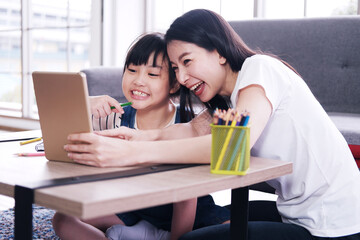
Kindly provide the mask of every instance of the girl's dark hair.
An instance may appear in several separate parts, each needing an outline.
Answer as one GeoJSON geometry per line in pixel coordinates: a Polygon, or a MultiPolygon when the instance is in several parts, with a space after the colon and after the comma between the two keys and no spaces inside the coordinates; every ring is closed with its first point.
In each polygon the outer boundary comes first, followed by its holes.
{"type": "MultiPolygon", "coordinates": [[[[130,47],[127,54],[124,66],[124,72],[128,68],[130,64],[139,65],[146,65],[148,62],[150,57],[154,52],[154,56],[152,64],[155,68],[156,64],[157,57],[162,54],[163,61],[165,61],[169,69],[169,85],[171,89],[177,84],[176,77],[173,71],[170,70],[171,66],[169,59],[167,54],[166,45],[164,34],[160,33],[148,33],[138,37],[133,43],[130,47]]],[[[180,92],[178,92],[170,95],[174,96],[180,92]]]]}
{"type": "MultiPolygon", "coordinates": [[[[173,40],[178,40],[195,44],[200,47],[210,51],[216,50],[221,56],[225,58],[234,72],[240,71],[245,59],[256,54],[260,54],[263,52],[250,49],[230,25],[226,20],[216,13],[205,9],[196,9],[186,13],[175,20],[167,31],[165,37],[167,44],[173,40]]],[[[207,103],[204,103],[211,113],[212,113],[215,108],[220,108],[227,109],[229,105],[229,100],[219,95],[217,95],[207,103]]],[[[187,103],[191,102],[191,96],[188,91],[182,91],[180,94],[180,98],[186,98],[182,102],[187,103]]],[[[288,66],[292,69],[291,66],[284,62],[288,66]]],[[[187,106],[181,106],[181,108],[185,108],[187,106]]]]}

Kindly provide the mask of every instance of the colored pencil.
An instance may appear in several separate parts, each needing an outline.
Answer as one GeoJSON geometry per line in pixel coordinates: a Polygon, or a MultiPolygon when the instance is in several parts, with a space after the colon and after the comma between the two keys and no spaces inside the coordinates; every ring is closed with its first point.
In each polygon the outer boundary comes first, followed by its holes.
{"type": "Polygon", "coordinates": [[[223,146],[218,159],[217,163],[215,167],[215,170],[218,170],[220,167],[224,157],[227,149],[229,145],[230,140],[232,136],[234,129],[233,127],[236,125],[236,121],[233,121],[231,127],[228,132],[223,146]]]}
{"type": "MultiPolygon", "coordinates": [[[[123,103],[119,105],[122,107],[128,106],[133,104],[132,103],[132,102],[126,102],[128,103],[123,103]]],[[[115,109],[116,107],[115,106],[111,106],[111,109],[115,109]]]]}
{"type": "Polygon", "coordinates": [[[244,141],[243,142],[246,129],[242,129],[240,135],[238,138],[236,143],[235,148],[233,151],[230,162],[233,163],[235,161],[237,153],[242,145],[241,151],[242,150],[237,159],[237,164],[236,162],[235,170],[239,169],[239,165],[240,167],[242,164],[240,165],[241,158],[245,149],[246,144],[246,140],[244,141]]]}
{"type": "Polygon", "coordinates": [[[45,156],[45,153],[43,152],[39,152],[35,153],[18,153],[14,155],[25,157],[32,157],[45,156]]]}
{"type": "Polygon", "coordinates": [[[36,138],[25,141],[20,142],[20,145],[24,145],[30,143],[42,140],[42,137],[38,137],[40,138],[36,138]]]}

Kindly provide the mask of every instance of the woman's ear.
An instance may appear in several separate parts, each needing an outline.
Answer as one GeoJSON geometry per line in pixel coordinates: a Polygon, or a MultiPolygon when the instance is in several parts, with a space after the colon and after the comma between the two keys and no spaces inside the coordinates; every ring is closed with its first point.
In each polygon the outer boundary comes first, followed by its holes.
{"type": "Polygon", "coordinates": [[[177,92],[180,88],[180,84],[177,80],[176,82],[172,88],[170,90],[170,94],[173,94],[177,92]]]}
{"type": "Polygon", "coordinates": [[[222,56],[219,54],[219,62],[222,66],[223,65],[227,62],[226,58],[222,56]]]}

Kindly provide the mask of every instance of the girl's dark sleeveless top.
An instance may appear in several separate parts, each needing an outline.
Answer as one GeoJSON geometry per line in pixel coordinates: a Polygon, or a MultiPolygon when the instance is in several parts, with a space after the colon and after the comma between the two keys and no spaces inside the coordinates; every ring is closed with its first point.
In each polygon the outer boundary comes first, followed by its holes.
{"type": "MultiPolygon", "coordinates": [[[[134,129],[136,109],[130,106],[127,106],[122,109],[124,109],[124,113],[121,117],[121,126],[125,126],[134,129]]],[[[178,123],[180,123],[180,110],[178,106],[177,105],[176,111],[175,124],[178,123]]]]}

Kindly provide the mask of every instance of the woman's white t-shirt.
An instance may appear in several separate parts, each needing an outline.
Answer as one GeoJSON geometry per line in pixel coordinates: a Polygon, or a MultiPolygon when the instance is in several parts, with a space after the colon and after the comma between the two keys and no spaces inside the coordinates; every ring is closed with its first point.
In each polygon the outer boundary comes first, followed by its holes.
{"type": "Polygon", "coordinates": [[[312,235],[326,237],[335,237],[354,234],[360,232],[360,174],[352,155],[345,140],[314,96],[303,80],[293,71],[280,61],[272,57],[264,55],[255,55],[246,59],[239,74],[231,99],[232,105],[236,105],[238,93],[241,89],[253,84],[260,85],[265,91],[266,95],[272,106],[272,114],[263,132],[251,150],[252,156],[276,159],[293,163],[293,173],[267,182],[275,189],[278,196],[277,206],[284,222],[296,224],[305,227],[312,235]]]}

